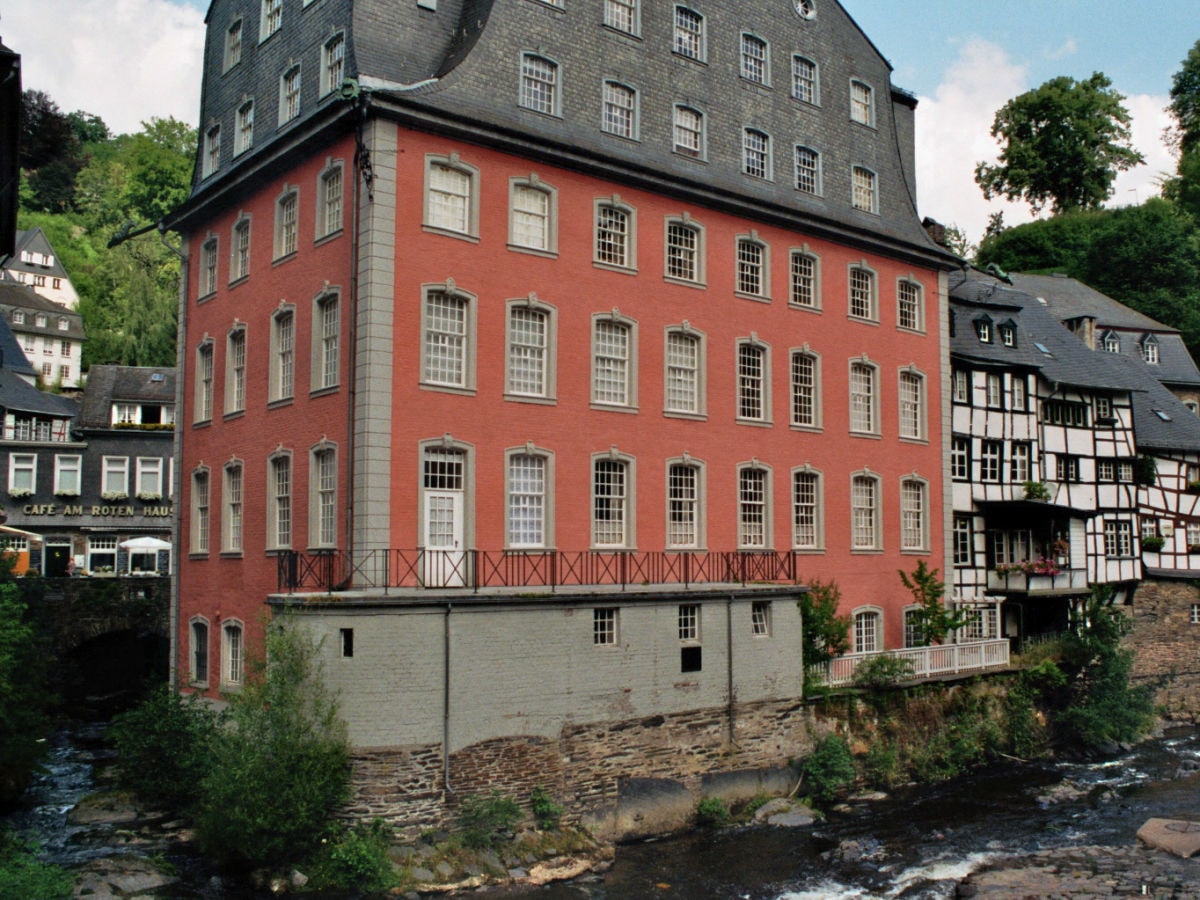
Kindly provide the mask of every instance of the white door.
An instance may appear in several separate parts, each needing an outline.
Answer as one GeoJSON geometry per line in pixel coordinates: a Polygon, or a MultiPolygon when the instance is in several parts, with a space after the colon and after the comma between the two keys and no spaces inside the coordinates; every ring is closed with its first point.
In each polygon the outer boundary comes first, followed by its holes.
{"type": "Polygon", "coordinates": [[[424,553],[424,584],[428,587],[461,587],[467,584],[467,561],[464,546],[464,506],[463,493],[459,491],[436,491],[430,490],[425,492],[424,553]]]}

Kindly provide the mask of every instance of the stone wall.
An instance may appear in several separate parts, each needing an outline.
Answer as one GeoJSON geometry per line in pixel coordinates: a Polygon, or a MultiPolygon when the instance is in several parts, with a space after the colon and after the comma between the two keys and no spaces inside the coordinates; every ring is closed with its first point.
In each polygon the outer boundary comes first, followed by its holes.
{"type": "Polygon", "coordinates": [[[1158,691],[1157,700],[1171,718],[1200,720],[1200,622],[1195,621],[1196,614],[1193,610],[1200,602],[1200,588],[1194,580],[1146,579],[1140,583],[1135,593],[1132,611],[1132,630],[1125,643],[1136,653],[1133,674],[1136,680],[1167,679],[1158,691]]]}

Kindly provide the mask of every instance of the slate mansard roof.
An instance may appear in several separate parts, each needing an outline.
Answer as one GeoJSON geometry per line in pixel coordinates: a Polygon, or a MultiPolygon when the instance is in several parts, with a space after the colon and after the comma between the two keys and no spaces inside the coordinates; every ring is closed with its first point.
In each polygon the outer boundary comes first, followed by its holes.
{"type": "Polygon", "coordinates": [[[114,365],[95,365],[90,368],[77,424],[82,428],[111,428],[113,402],[129,402],[173,406],[175,402],[175,372],[169,368],[119,366],[114,365]]]}
{"type": "Polygon", "coordinates": [[[183,220],[208,197],[248,176],[273,177],[268,161],[299,149],[323,128],[349,130],[356,108],[467,140],[710,204],[872,248],[880,246],[944,267],[951,257],[927,238],[915,209],[914,97],[892,86],[890,65],[836,0],[818,0],[813,18],[799,16],[792,0],[693,1],[686,4],[642,2],[634,35],[605,25],[601,0],[550,2],[543,0],[326,0],[314,4],[284,3],[279,31],[261,40],[262,0],[214,0],[209,9],[200,123],[201,140],[192,198],[179,215],[183,220]],[[551,116],[520,106],[521,58],[528,52],[558,64],[560,108],[551,116]],[[636,139],[618,138],[601,130],[603,85],[610,81],[636,90],[636,139]],[[678,104],[704,113],[706,152],[701,160],[673,152],[673,110],[678,104]],[[704,16],[703,61],[673,52],[676,5],[704,16]],[[766,133],[771,139],[772,178],[753,178],[742,173],[742,135],[746,127],[766,133]],[[345,36],[344,77],[353,80],[349,98],[321,83],[323,46],[339,33],[345,36]],[[795,147],[807,146],[821,153],[821,190],[815,195],[795,190],[795,147]],[[818,104],[792,97],[792,63],[796,54],[819,64],[818,104]],[[743,35],[766,43],[768,76],[764,85],[740,76],[743,35]],[[280,76],[297,63],[301,66],[300,116],[280,123],[280,76]],[[878,212],[867,212],[851,206],[853,166],[876,173],[878,212]],[[255,99],[254,148],[233,156],[237,109],[250,98],[255,99]],[[868,126],[850,120],[851,81],[870,86],[874,119],[868,126]],[[204,134],[215,125],[221,126],[220,159],[215,173],[204,171],[204,134]],[[230,27],[241,22],[240,62],[227,66],[226,45],[230,27]]]}

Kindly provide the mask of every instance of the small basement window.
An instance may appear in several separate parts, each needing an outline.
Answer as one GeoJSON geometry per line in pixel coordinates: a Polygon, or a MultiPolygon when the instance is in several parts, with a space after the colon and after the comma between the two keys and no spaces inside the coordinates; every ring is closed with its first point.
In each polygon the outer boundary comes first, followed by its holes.
{"type": "Polygon", "coordinates": [[[352,658],[354,655],[354,630],[350,628],[339,629],[341,653],[342,658],[352,658]]]}
{"type": "Polygon", "coordinates": [[[702,647],[698,646],[686,646],[681,648],[681,672],[685,673],[694,672],[698,672],[702,670],[702,647]]]}

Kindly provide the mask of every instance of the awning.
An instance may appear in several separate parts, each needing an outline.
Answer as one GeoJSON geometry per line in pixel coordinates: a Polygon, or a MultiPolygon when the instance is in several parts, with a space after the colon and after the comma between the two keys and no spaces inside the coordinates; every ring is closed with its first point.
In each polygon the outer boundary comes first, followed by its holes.
{"type": "Polygon", "coordinates": [[[5,525],[0,525],[0,535],[6,534],[23,537],[35,543],[42,543],[44,539],[42,535],[5,525]]]}

